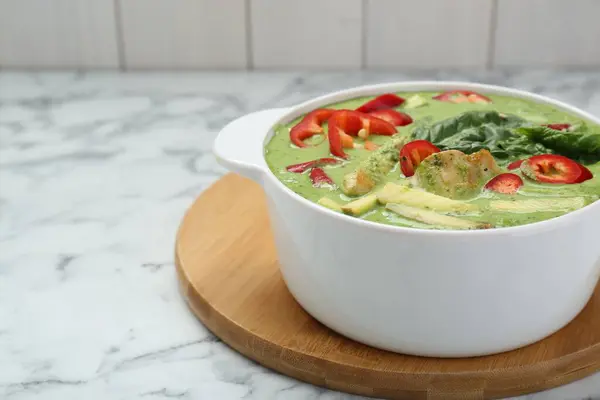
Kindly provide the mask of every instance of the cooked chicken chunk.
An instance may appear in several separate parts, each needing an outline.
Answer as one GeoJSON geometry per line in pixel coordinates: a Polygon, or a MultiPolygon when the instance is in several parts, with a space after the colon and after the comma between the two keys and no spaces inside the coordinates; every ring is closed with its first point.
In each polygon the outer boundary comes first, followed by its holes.
{"type": "Polygon", "coordinates": [[[430,192],[453,199],[462,199],[474,196],[480,191],[482,186],[490,179],[501,172],[490,152],[484,149],[470,155],[465,154],[457,150],[450,150],[433,154],[423,160],[416,170],[415,175],[419,185],[430,192]]]}
{"type": "Polygon", "coordinates": [[[342,188],[345,194],[351,196],[363,195],[371,191],[376,184],[380,182],[383,177],[388,174],[398,161],[399,155],[399,151],[409,138],[399,135],[395,135],[385,144],[361,161],[356,170],[346,175],[343,182],[342,188]]]}

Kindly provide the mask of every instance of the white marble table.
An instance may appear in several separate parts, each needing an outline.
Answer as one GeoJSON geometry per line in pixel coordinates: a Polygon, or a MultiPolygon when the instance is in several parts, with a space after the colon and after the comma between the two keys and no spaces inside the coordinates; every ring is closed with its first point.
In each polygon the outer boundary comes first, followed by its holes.
{"type": "MultiPolygon", "coordinates": [[[[411,79],[460,79],[505,84],[557,97],[600,115],[600,72],[566,73],[537,71],[522,73],[321,73],[252,73],[152,74],[0,73],[0,398],[14,400],[205,399],[209,400],[354,399],[358,397],[327,391],[271,372],[238,355],[210,334],[188,311],[177,290],[172,258],[175,231],[184,212],[197,195],[224,173],[210,154],[211,143],[220,127],[240,114],[264,108],[289,105],[329,90],[371,82],[411,79]]],[[[600,374],[567,386],[525,398],[539,400],[600,398],[600,374]]]]}

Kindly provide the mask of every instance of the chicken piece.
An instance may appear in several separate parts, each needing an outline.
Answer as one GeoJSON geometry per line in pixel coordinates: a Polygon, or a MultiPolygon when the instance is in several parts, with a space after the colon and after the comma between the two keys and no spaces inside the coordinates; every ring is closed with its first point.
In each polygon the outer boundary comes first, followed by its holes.
{"type": "Polygon", "coordinates": [[[385,144],[369,154],[365,159],[360,162],[356,170],[346,175],[343,182],[342,189],[345,194],[351,196],[363,195],[372,190],[390,171],[398,161],[399,157],[399,151],[408,140],[406,136],[395,135],[385,144]]]}
{"type": "MultiPolygon", "coordinates": [[[[478,165],[481,173],[490,171],[491,175],[488,174],[489,178],[486,179],[486,181],[490,179],[497,174],[502,173],[491,153],[487,149],[483,149],[479,151],[466,156],[468,162],[474,165],[478,165]]],[[[486,175],[485,173],[481,176],[486,175]]]]}
{"type": "Polygon", "coordinates": [[[342,189],[345,194],[349,196],[357,196],[365,194],[371,191],[376,184],[374,180],[370,178],[369,174],[359,168],[358,169],[346,175],[345,176],[343,182],[342,189]]]}
{"type": "Polygon", "coordinates": [[[490,179],[501,172],[494,159],[488,150],[483,149],[475,153],[467,155],[457,150],[449,150],[433,154],[423,160],[416,170],[415,175],[419,185],[427,191],[452,199],[463,199],[475,196],[480,191],[482,186],[490,179]]]}

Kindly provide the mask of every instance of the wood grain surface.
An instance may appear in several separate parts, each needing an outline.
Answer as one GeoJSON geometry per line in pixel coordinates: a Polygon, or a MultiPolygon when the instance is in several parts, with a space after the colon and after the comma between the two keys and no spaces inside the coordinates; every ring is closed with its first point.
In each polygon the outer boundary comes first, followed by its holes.
{"type": "Polygon", "coordinates": [[[180,227],[176,244],[176,262],[182,293],[194,314],[216,335],[236,350],[259,363],[282,373],[313,384],[351,393],[389,399],[484,399],[514,396],[555,387],[579,379],[600,369],[600,288],[596,291],[590,303],[573,322],[549,338],[521,349],[492,356],[460,359],[442,359],[408,356],[380,350],[352,341],[330,330],[309,316],[295,301],[287,289],[280,274],[271,231],[269,226],[264,195],[259,185],[230,173],[205,191],[188,211],[180,227]]]}

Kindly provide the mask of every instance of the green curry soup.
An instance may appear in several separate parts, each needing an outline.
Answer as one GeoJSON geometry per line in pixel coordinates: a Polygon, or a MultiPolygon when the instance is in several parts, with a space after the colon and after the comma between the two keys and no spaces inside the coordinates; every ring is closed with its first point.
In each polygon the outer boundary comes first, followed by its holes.
{"type": "Polygon", "coordinates": [[[336,211],[367,220],[397,226],[437,229],[477,229],[523,225],[556,217],[585,206],[600,199],[600,127],[548,105],[512,97],[493,95],[485,96],[465,90],[445,93],[419,92],[387,94],[393,100],[373,97],[358,98],[322,107],[331,110],[355,110],[362,106],[361,111],[340,112],[326,111],[321,115],[302,117],[284,126],[278,126],[265,149],[266,162],[277,178],[292,190],[307,199],[336,211]],[[323,158],[327,159],[315,164],[296,165],[323,158]],[[320,125],[323,132],[315,134],[320,125]],[[383,110],[390,115],[378,114],[383,110]]]}

